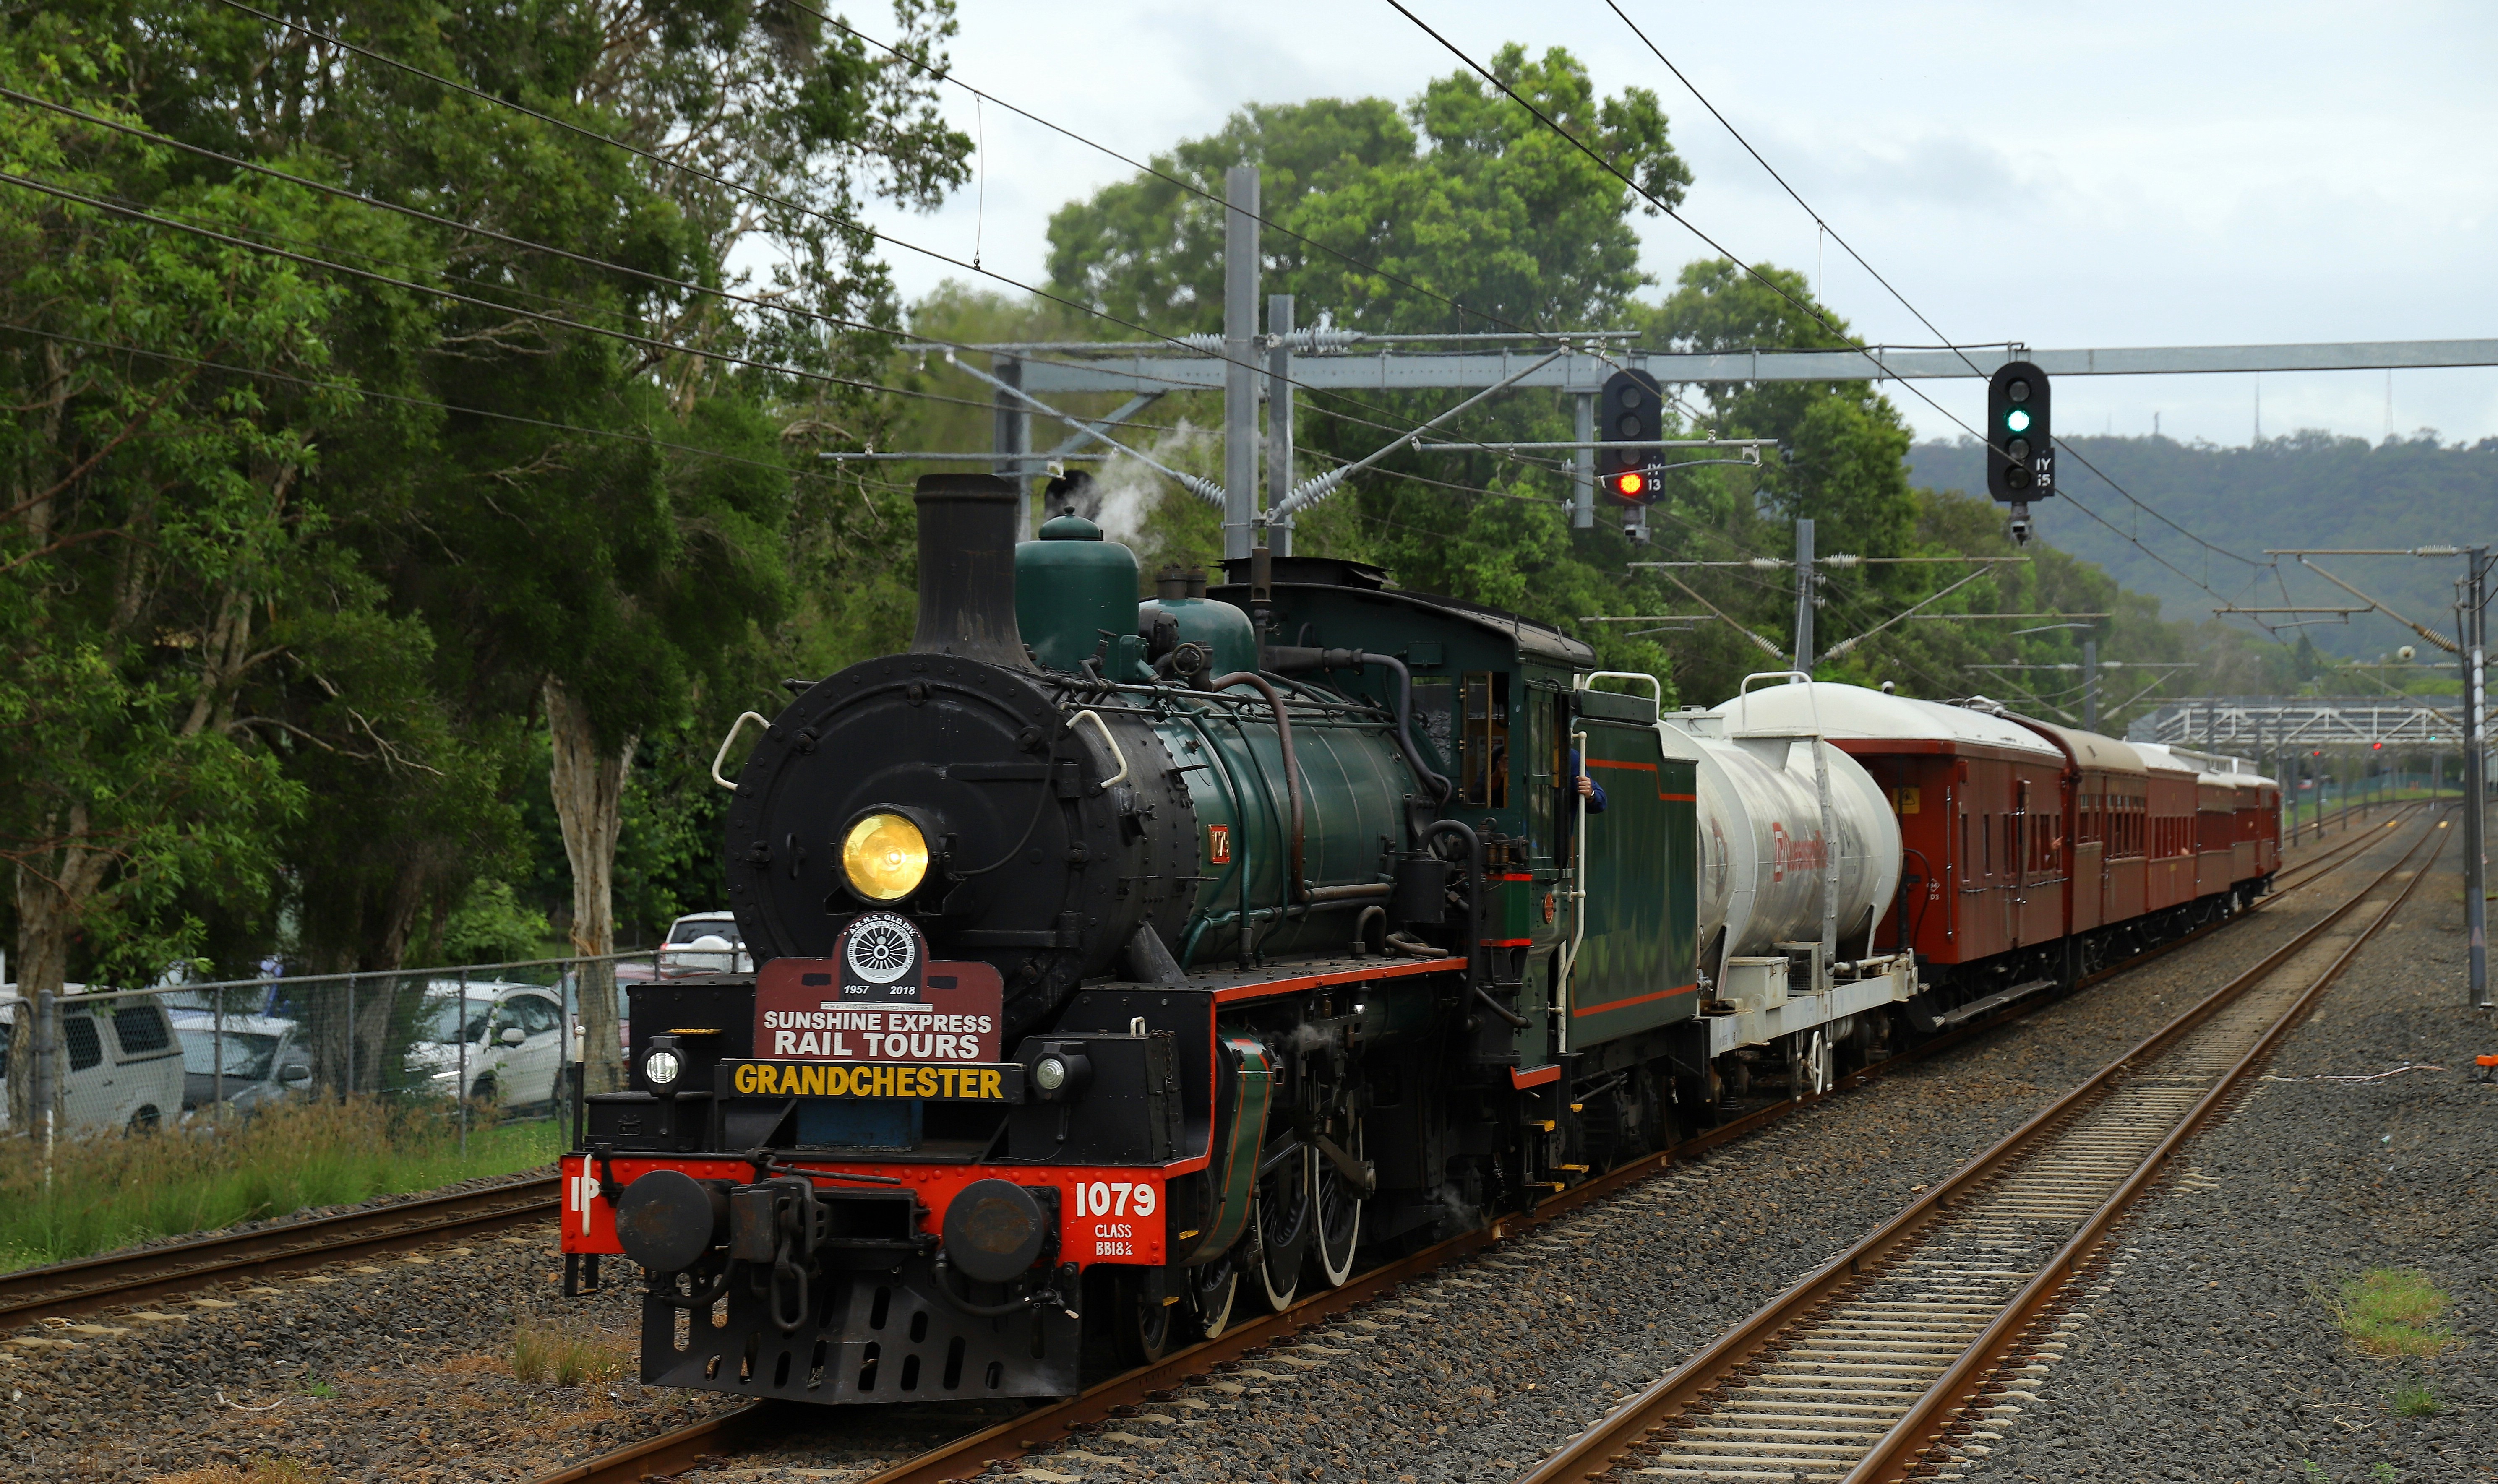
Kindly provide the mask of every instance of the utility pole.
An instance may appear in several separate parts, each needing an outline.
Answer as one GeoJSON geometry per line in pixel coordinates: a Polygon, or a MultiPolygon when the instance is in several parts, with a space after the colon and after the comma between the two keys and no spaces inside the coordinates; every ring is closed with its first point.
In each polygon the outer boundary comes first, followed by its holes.
{"type": "MultiPolygon", "coordinates": [[[[1265,445],[1267,512],[1280,508],[1290,496],[1295,471],[1295,436],[1290,337],[1295,326],[1295,300],[1293,295],[1272,295],[1267,298],[1267,417],[1265,445]]],[[[1273,555],[1291,555],[1293,549],[1292,516],[1287,515],[1271,521],[1266,541],[1273,555]]]]}
{"type": "Polygon", "coordinates": [[[2487,977],[2485,835],[2487,732],[2484,679],[2485,671],[2488,550],[2484,545],[2466,548],[2467,571],[2460,627],[2464,692],[2465,900],[2468,945],[2468,1002],[2484,1010],[2493,1008],[2487,977]]]}
{"type": "Polygon", "coordinates": [[[2084,700],[2085,730],[2095,733],[2100,730],[2099,704],[2099,671],[2096,639],[2084,639],[2083,644],[2084,700]]]}
{"type": "Polygon", "coordinates": [[[1006,388],[1021,387],[1023,363],[1017,358],[1001,355],[993,358],[992,374],[1004,385],[994,394],[993,449],[998,456],[993,471],[1011,485],[1016,494],[1017,541],[1030,539],[1034,532],[1031,508],[1028,458],[1030,448],[1030,415],[1025,403],[1006,388]]]}
{"type": "Polygon", "coordinates": [[[1595,395],[1583,393],[1573,395],[1575,417],[1575,438],[1582,446],[1573,454],[1573,484],[1572,527],[1578,529],[1590,529],[1594,524],[1595,449],[1587,446],[1595,441],[1595,395]]]}
{"type": "Polygon", "coordinates": [[[1224,553],[1226,560],[1246,560],[1254,546],[1262,545],[1257,498],[1259,390],[1255,356],[1260,270],[1260,171],[1256,165],[1239,165],[1227,171],[1224,340],[1225,371],[1224,553]]]}
{"type": "Polygon", "coordinates": [[[1814,550],[1814,521],[1800,518],[1795,523],[1796,609],[1794,624],[1794,669],[1810,675],[1815,657],[1814,602],[1817,576],[1814,550]]]}

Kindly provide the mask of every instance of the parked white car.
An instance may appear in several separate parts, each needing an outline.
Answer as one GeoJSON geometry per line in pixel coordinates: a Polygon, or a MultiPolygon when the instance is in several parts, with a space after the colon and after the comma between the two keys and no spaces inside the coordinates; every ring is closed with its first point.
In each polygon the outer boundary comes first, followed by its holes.
{"type": "Polygon", "coordinates": [[[227,1014],[220,1036],[214,1017],[195,1010],[176,1013],[176,1034],[180,1043],[185,1070],[183,1103],[185,1110],[210,1107],[221,1098],[228,1107],[244,1113],[280,1100],[308,1087],[312,1077],[310,1051],[298,1022],[266,1016],[227,1014]],[[224,1065],[219,1077],[219,1052],[224,1065]]]}
{"type": "MultiPolygon", "coordinates": [[[[62,1132],[116,1128],[149,1128],[177,1116],[183,1105],[184,1077],[182,1055],[166,1013],[151,995],[83,1001],[74,993],[65,993],[58,1001],[60,1034],[66,1061],[62,1132]]],[[[7,1127],[7,1049],[18,1026],[23,1001],[12,986],[0,987],[0,1127],[7,1127]]]]}
{"type": "Polygon", "coordinates": [[[495,982],[473,982],[467,985],[464,1011],[457,981],[432,981],[406,1059],[407,1068],[446,1096],[461,1094],[513,1108],[553,1103],[567,1049],[559,992],[545,987],[495,982]],[[465,1048],[466,1086],[461,1086],[463,1044],[465,1048]]]}
{"type": "Polygon", "coordinates": [[[658,973],[663,977],[713,973],[751,972],[753,965],[732,913],[723,909],[689,914],[676,918],[657,956],[658,973]]]}

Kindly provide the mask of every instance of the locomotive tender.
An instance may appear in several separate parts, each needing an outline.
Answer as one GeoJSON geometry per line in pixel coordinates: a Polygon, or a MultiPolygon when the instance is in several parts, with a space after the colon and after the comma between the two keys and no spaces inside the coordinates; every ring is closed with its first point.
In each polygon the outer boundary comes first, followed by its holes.
{"type": "Polygon", "coordinates": [[[2232,767],[1996,714],[1774,675],[1715,710],[1660,713],[1654,679],[1597,671],[1588,647],[1532,620],[1400,588],[1360,562],[1253,555],[1213,590],[1173,573],[1140,605],[1134,555],[1071,515],[1017,546],[1013,487],[977,474],[919,481],[920,606],[913,647],[796,689],[735,780],[724,845],[731,902],[756,970],[632,985],[627,1089],[585,1098],[581,1147],[563,1158],[566,1265],[619,1253],[643,1269],[645,1381],[830,1404],[1064,1396],[1078,1389],[1089,1336],[1133,1364],[1354,1272],[1358,1251],[1407,1250],[1542,1197],[1760,1098],[1812,1094],[1882,1047],[2075,982],[2098,965],[2239,907],[2264,887],[2278,855],[2269,784],[2232,767]],[[1574,756],[1607,796],[1596,813],[1575,788],[1574,756]]]}

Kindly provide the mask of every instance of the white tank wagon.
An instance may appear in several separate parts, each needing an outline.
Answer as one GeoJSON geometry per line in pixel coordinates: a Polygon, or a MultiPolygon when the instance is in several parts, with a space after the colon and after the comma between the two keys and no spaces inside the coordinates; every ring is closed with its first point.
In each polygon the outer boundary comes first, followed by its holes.
{"type": "Polygon", "coordinates": [[[1902,858],[1899,827],[1881,788],[1854,758],[1810,732],[1798,733],[1781,726],[1746,729],[1722,708],[1716,711],[1691,710],[1665,718],[1668,753],[1695,760],[1699,776],[1700,879],[1698,912],[1702,962],[1719,973],[1730,959],[1777,954],[1782,943],[1821,943],[1827,916],[1837,959],[1851,939],[1862,940],[1898,888],[1902,858]]]}
{"type": "Polygon", "coordinates": [[[1659,718],[1665,753],[1695,763],[1699,835],[1698,930],[1713,1076],[1743,1077],[1767,1054],[1789,1064],[1795,1086],[1819,1090],[1867,1048],[1877,1017],[1865,1014],[1917,991],[1912,957],[1870,957],[1871,933],[1899,889],[1903,856],[1899,824],[1883,789],[1860,764],[1827,740],[1851,698],[1873,694],[1852,687],[1804,683],[1754,689],[1756,682],[1796,677],[1748,677],[1739,697],[1712,710],[1693,709],[1659,718]]]}

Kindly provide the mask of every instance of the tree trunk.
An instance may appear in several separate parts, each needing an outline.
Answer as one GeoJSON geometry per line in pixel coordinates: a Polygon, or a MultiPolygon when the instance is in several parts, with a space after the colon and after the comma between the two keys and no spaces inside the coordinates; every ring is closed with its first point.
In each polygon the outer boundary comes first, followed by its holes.
{"type": "MultiPolygon", "coordinates": [[[[17,866],[15,880],[17,936],[16,958],[17,992],[23,998],[10,1039],[7,1060],[7,1092],[11,1130],[30,1134],[39,1129],[34,1097],[35,1005],[46,991],[58,996],[65,982],[70,947],[81,906],[102,883],[109,858],[85,842],[90,817],[83,803],[67,809],[67,830],[57,846],[17,866]]],[[[56,1039],[50,1073],[56,1129],[63,1109],[66,1086],[66,1054],[56,1039]]]]}
{"type": "MultiPolygon", "coordinates": [[[[602,751],[587,710],[557,681],[550,679],[544,687],[552,744],[551,789],[574,883],[571,945],[578,954],[596,957],[614,953],[612,880],[615,850],[621,824],[621,795],[637,738],[627,736],[614,751],[602,751]]],[[[585,1091],[593,1093],[620,1090],[624,1083],[613,963],[605,961],[586,965],[578,980],[585,1091]]]]}

